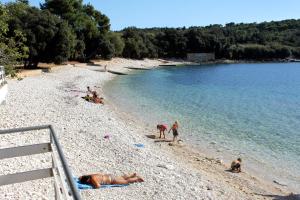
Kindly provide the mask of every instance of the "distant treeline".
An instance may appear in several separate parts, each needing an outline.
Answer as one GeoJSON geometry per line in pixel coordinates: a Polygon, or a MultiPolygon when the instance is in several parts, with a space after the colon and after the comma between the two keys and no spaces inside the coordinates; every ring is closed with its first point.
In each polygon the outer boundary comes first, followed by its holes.
{"type": "Polygon", "coordinates": [[[224,26],[220,25],[212,25],[204,27],[176,28],[153,28],[147,29],[127,28],[120,32],[125,42],[125,47],[123,51],[123,56],[132,58],[155,57],[169,57],[184,58],[186,53],[207,52],[215,52],[216,58],[239,59],[264,60],[277,59],[281,59],[289,57],[300,57],[300,20],[283,20],[285,21],[244,24],[239,24],[229,23],[224,26]]]}
{"type": "Polygon", "coordinates": [[[116,56],[130,58],[141,59],[146,57],[151,58],[184,58],[188,52],[214,52],[217,58],[261,60],[280,59],[290,57],[300,58],[300,20],[286,20],[278,22],[272,22],[245,24],[237,24],[231,23],[224,25],[212,25],[205,27],[175,28],[159,28],[141,29],[130,27],[118,32],[110,31],[110,23],[109,18],[89,4],[85,5],[81,0],[47,0],[38,8],[30,6],[27,0],[17,0],[17,1],[5,4],[0,4],[0,64],[13,67],[18,63],[23,62],[25,67],[36,67],[39,62],[50,62],[61,63],[68,60],[86,61],[98,57],[109,59],[116,56]]]}

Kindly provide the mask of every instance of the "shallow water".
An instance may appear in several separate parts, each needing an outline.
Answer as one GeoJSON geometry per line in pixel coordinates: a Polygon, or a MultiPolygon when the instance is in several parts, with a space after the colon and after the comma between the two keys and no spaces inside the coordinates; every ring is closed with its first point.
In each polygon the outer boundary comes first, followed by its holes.
{"type": "Polygon", "coordinates": [[[299,191],[300,187],[300,63],[270,63],[266,64],[241,64],[171,67],[138,72],[127,76],[121,76],[106,86],[105,90],[111,100],[125,111],[130,113],[153,128],[159,123],[170,124],[176,120],[180,123],[179,135],[193,144],[197,147],[211,151],[215,156],[228,161],[239,156],[243,158],[247,170],[251,170],[270,180],[276,180],[289,186],[292,190],[299,191]]]}

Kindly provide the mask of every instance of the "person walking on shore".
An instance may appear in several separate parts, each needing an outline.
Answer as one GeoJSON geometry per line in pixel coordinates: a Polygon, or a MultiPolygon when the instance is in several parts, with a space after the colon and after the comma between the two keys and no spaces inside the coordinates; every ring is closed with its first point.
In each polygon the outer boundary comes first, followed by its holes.
{"type": "Polygon", "coordinates": [[[176,122],[173,124],[168,132],[169,134],[172,129],[173,135],[173,142],[175,142],[176,141],[179,134],[178,135],[178,130],[179,126],[178,125],[178,121],[174,121],[176,122]]]}
{"type": "Polygon", "coordinates": [[[165,131],[167,130],[167,126],[163,124],[158,124],[157,127],[158,131],[159,129],[160,134],[159,138],[162,138],[162,133],[163,135],[163,139],[165,139],[165,131]]]}

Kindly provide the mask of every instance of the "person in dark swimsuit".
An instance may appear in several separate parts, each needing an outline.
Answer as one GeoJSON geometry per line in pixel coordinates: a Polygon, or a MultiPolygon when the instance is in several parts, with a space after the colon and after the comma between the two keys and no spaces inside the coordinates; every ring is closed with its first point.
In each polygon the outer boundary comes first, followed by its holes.
{"type": "Polygon", "coordinates": [[[175,142],[176,141],[179,134],[178,133],[178,121],[175,121],[175,122],[172,126],[168,132],[169,134],[172,129],[173,135],[173,142],[175,142]]]}
{"type": "Polygon", "coordinates": [[[98,173],[98,174],[85,175],[80,177],[79,178],[80,183],[85,184],[89,184],[93,186],[93,188],[100,188],[102,184],[103,185],[116,185],[114,184],[120,185],[124,185],[137,182],[144,182],[144,180],[135,173],[131,174],[132,175],[114,176],[110,174],[102,174],[98,173]]]}

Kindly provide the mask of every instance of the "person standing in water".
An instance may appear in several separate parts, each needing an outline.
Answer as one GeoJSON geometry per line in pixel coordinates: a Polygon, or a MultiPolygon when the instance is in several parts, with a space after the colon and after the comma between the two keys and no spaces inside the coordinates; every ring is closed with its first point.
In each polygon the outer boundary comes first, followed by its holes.
{"type": "Polygon", "coordinates": [[[173,135],[173,142],[175,142],[176,141],[179,134],[178,135],[178,130],[179,126],[178,125],[178,121],[174,121],[176,122],[173,124],[168,132],[169,134],[172,129],[173,135]]]}

